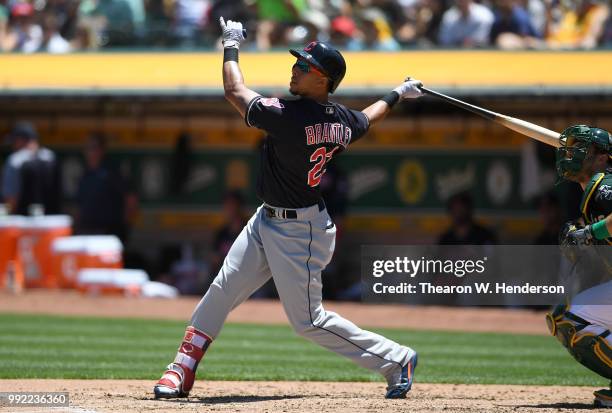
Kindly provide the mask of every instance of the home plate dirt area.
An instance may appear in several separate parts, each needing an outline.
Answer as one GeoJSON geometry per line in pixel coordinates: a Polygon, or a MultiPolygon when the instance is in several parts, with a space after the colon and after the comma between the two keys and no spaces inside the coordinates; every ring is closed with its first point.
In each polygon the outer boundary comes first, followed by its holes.
{"type": "Polygon", "coordinates": [[[68,391],[70,396],[70,408],[14,408],[0,407],[0,411],[25,413],[40,412],[201,412],[215,411],[226,412],[447,412],[575,412],[592,409],[592,388],[555,386],[473,385],[429,384],[416,383],[406,400],[387,400],[383,398],[383,383],[293,382],[239,382],[213,381],[196,383],[189,398],[174,400],[155,400],[152,396],[152,381],[134,380],[21,380],[0,380],[1,391],[68,391]]]}

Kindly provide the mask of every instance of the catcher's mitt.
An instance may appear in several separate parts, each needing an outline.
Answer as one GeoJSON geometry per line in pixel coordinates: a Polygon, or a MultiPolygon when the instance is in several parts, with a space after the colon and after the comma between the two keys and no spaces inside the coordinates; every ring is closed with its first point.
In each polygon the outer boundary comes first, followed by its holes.
{"type": "Polygon", "coordinates": [[[560,232],[559,241],[560,246],[570,246],[593,245],[593,238],[590,226],[585,226],[581,220],[567,221],[560,232]]]}
{"type": "Polygon", "coordinates": [[[559,235],[559,243],[562,254],[572,263],[576,264],[580,256],[584,255],[585,251],[584,247],[592,244],[592,237],[590,233],[590,228],[584,226],[582,220],[573,220],[565,223],[559,235]]]}

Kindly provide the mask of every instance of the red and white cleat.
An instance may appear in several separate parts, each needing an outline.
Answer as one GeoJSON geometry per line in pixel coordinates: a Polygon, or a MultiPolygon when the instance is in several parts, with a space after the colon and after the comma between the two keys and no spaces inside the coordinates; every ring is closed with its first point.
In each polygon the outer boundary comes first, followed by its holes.
{"type": "Polygon", "coordinates": [[[208,347],[213,340],[207,335],[191,326],[186,329],[184,338],[179,348],[176,356],[174,362],[169,365],[161,378],[154,387],[155,398],[175,398],[188,397],[190,391],[193,386],[197,367],[208,347]]]}
{"type": "Polygon", "coordinates": [[[161,378],[154,387],[155,398],[173,398],[188,397],[189,392],[184,392],[185,372],[181,366],[174,363],[168,365],[166,370],[161,378]]]}

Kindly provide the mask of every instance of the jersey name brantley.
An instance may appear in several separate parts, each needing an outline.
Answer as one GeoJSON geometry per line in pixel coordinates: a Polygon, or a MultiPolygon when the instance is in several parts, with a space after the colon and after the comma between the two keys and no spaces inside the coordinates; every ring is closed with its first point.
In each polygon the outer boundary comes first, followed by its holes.
{"type": "Polygon", "coordinates": [[[328,143],[341,145],[345,148],[349,145],[352,134],[351,128],[340,123],[318,123],[311,125],[305,127],[306,145],[315,145],[323,143],[328,143]]]}

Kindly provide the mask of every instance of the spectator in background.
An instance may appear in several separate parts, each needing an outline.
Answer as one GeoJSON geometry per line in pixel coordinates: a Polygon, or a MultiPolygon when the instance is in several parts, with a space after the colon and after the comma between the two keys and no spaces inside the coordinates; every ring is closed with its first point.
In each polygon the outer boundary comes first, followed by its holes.
{"type": "Polygon", "coordinates": [[[173,29],[174,43],[180,47],[193,47],[202,44],[203,32],[204,28],[207,24],[208,13],[211,7],[211,2],[207,0],[175,0],[174,4],[173,25],[173,29]]]}
{"type": "Polygon", "coordinates": [[[81,3],[80,10],[81,16],[93,27],[97,34],[98,42],[101,47],[117,47],[133,45],[135,38],[134,18],[129,4],[124,0],[94,0],[81,3]]]}
{"type": "Polygon", "coordinates": [[[70,43],[71,50],[75,51],[96,50],[99,46],[95,30],[92,26],[88,21],[80,21],[77,26],[73,37],[70,43]]]}
{"type": "Polygon", "coordinates": [[[244,209],[244,196],[238,191],[232,191],[225,194],[223,201],[223,213],[225,222],[221,228],[214,234],[213,249],[213,256],[211,262],[211,273],[216,275],[222,266],[223,260],[227,255],[233,243],[247,223],[247,219],[244,209]]]}
{"type": "Polygon", "coordinates": [[[136,196],[132,192],[117,167],[111,163],[106,154],[107,146],[105,136],[98,134],[93,134],[88,138],[84,151],[86,166],[85,172],[79,183],[77,195],[78,212],[75,221],[75,233],[83,234],[116,235],[126,246],[128,239],[131,225],[135,217],[137,206],[136,196]]]}
{"type": "Polygon", "coordinates": [[[612,47],[612,13],[609,13],[609,15],[604,27],[600,42],[600,46],[607,48],[608,48],[612,47]]]}
{"type": "Polygon", "coordinates": [[[180,195],[184,193],[186,185],[191,177],[191,173],[193,164],[193,154],[192,139],[190,134],[186,132],[181,132],[176,141],[171,163],[171,185],[170,189],[173,195],[180,195]]]}
{"type": "Polygon", "coordinates": [[[408,44],[412,43],[415,35],[414,18],[414,8],[417,2],[416,0],[380,0],[369,3],[382,12],[389,27],[393,37],[398,43],[404,44],[408,44]]]}
{"type": "Polygon", "coordinates": [[[444,11],[446,8],[445,0],[417,0],[414,5],[414,11],[413,9],[415,30],[413,42],[418,46],[425,47],[430,47],[438,44],[438,34],[444,11]]]}
{"type": "Polygon", "coordinates": [[[491,230],[475,222],[473,215],[474,215],[473,201],[471,196],[466,192],[462,192],[449,198],[447,202],[447,211],[451,221],[450,228],[439,237],[438,245],[482,245],[497,244],[497,237],[491,230]]]}
{"type": "Polygon", "coordinates": [[[362,37],[358,32],[355,22],[350,16],[338,16],[332,20],[330,37],[331,43],[341,49],[352,51],[361,50],[362,48],[362,42],[356,37],[362,37]]]}
{"type": "Polygon", "coordinates": [[[562,224],[561,212],[558,197],[552,193],[548,193],[540,198],[538,205],[539,218],[542,230],[533,241],[533,244],[538,245],[558,245],[559,234],[562,224]]]}
{"type": "Polygon", "coordinates": [[[380,10],[373,8],[362,11],[360,15],[361,25],[361,29],[363,33],[363,48],[367,50],[384,51],[395,51],[400,49],[400,46],[393,36],[390,26],[384,14],[380,10]]]}
{"type": "Polygon", "coordinates": [[[556,24],[549,20],[548,35],[546,39],[548,47],[556,49],[594,49],[598,44],[598,42],[603,33],[606,20],[609,14],[609,6],[604,2],[593,0],[576,0],[571,8],[565,10],[559,22],[556,24]]]}
{"type": "Polygon", "coordinates": [[[37,51],[41,46],[43,39],[43,33],[42,29],[35,21],[35,15],[33,6],[29,3],[25,2],[15,2],[11,8],[11,20],[9,32],[5,40],[3,49],[7,51],[30,53],[37,51]]]}
{"type": "Polygon", "coordinates": [[[490,9],[483,5],[470,0],[455,0],[455,5],[445,12],[440,25],[439,40],[440,45],[446,47],[457,47],[470,48],[487,46],[489,43],[490,30],[494,20],[494,16],[490,9]]]}
{"type": "Polygon", "coordinates": [[[301,15],[300,23],[289,30],[288,39],[288,43],[291,45],[302,45],[312,41],[329,41],[330,24],[331,25],[329,18],[322,11],[310,8],[305,10],[301,15]]]}
{"type": "Polygon", "coordinates": [[[208,271],[208,267],[206,263],[196,258],[193,247],[190,243],[184,242],[181,247],[181,257],[171,265],[170,272],[170,283],[176,287],[182,295],[200,295],[209,288],[209,284],[206,280],[208,271]]]}
{"type": "Polygon", "coordinates": [[[43,22],[47,15],[51,15],[55,18],[57,27],[58,27],[60,35],[67,40],[71,40],[75,34],[79,16],[79,0],[46,0],[45,8],[42,10],[43,22]]]}
{"type": "Polygon", "coordinates": [[[520,0],[519,2],[520,6],[528,12],[531,24],[532,24],[536,32],[541,36],[545,35],[546,29],[548,9],[550,8],[550,0],[520,0]]]}
{"type": "MultiPolygon", "coordinates": [[[[441,248],[438,253],[442,260],[454,260],[477,259],[478,256],[491,256],[495,253],[491,246],[497,244],[497,237],[491,230],[478,223],[474,220],[474,210],[472,196],[466,191],[457,193],[449,198],[446,205],[448,214],[451,222],[448,230],[440,235],[437,244],[443,246],[452,245],[454,248],[441,248]],[[482,246],[475,248],[472,246],[482,246]]],[[[468,304],[464,296],[458,294],[453,296],[453,301],[458,305],[464,305],[468,304]]],[[[450,279],[443,282],[445,283],[458,283],[458,281],[450,279]]]]}
{"type": "Polygon", "coordinates": [[[34,205],[41,205],[44,214],[58,214],[60,210],[60,196],[61,192],[59,174],[59,168],[57,164],[55,154],[50,150],[40,146],[37,131],[30,122],[18,122],[7,137],[7,141],[11,144],[14,152],[10,155],[5,164],[3,172],[3,198],[9,214],[30,215],[30,207],[34,205]]]}
{"type": "Polygon", "coordinates": [[[7,5],[7,0],[0,0],[0,52],[6,50],[5,45],[7,38],[8,34],[8,30],[9,12],[7,5]]]}
{"type": "MultiPolygon", "coordinates": [[[[211,261],[209,274],[212,274],[206,281],[203,290],[206,291],[221,268],[223,262],[234,242],[238,237],[247,223],[248,219],[244,209],[244,197],[240,191],[229,191],[223,198],[223,214],[225,219],[225,223],[215,234],[213,241],[213,252],[211,261]]],[[[276,295],[273,279],[270,279],[250,296],[256,298],[270,298],[276,295]]]]}
{"type": "Polygon", "coordinates": [[[306,0],[258,0],[256,4],[259,23],[257,27],[256,41],[258,49],[264,51],[268,50],[272,47],[287,45],[287,31],[290,27],[298,24],[301,15],[308,7],[306,0]]]}
{"type": "Polygon", "coordinates": [[[142,45],[178,47],[214,47],[219,35],[218,26],[207,24],[221,16],[244,22],[251,42],[248,46],[262,51],[312,40],[328,41],[346,50],[398,50],[402,46],[427,48],[435,45],[449,48],[494,46],[504,49],[533,48],[589,48],[612,44],[612,24],[609,1],[602,0],[333,0],[90,0],[0,0],[0,51],[63,53],[67,51],[142,45]]]}
{"type": "MultiPolygon", "coordinates": [[[[245,213],[245,199],[240,191],[234,190],[226,193],[223,199],[223,213],[225,222],[221,228],[214,234],[212,256],[210,268],[210,276],[206,281],[203,290],[206,291],[221,268],[224,260],[237,237],[238,237],[247,223],[248,219],[245,213]]],[[[270,279],[250,296],[256,298],[270,298],[275,296],[275,287],[272,279],[270,279]]]]}
{"type": "Polygon", "coordinates": [[[67,40],[63,38],[59,32],[59,28],[57,19],[55,15],[49,13],[44,15],[42,24],[43,32],[43,39],[39,51],[55,54],[67,53],[71,51],[71,45],[67,40]]]}
{"type": "Polygon", "coordinates": [[[167,30],[170,26],[171,18],[173,12],[170,4],[164,0],[144,0],[145,20],[145,43],[154,46],[168,46],[167,30]]]}
{"type": "Polygon", "coordinates": [[[519,0],[496,0],[494,12],[495,19],[490,32],[490,43],[502,49],[515,49],[534,48],[538,47],[541,43],[539,39],[540,35],[535,29],[530,19],[529,13],[519,4],[519,0]]]}
{"type": "Polygon", "coordinates": [[[387,21],[394,32],[398,30],[409,19],[405,11],[408,7],[405,6],[411,6],[417,2],[416,0],[375,0],[373,1],[363,2],[368,3],[366,7],[374,7],[380,10],[384,14],[387,21]]]}
{"type": "Polygon", "coordinates": [[[140,43],[140,41],[144,39],[145,33],[145,22],[146,18],[145,14],[144,1],[142,0],[126,0],[129,7],[131,11],[132,18],[132,22],[134,33],[136,43],[140,43]]]}

